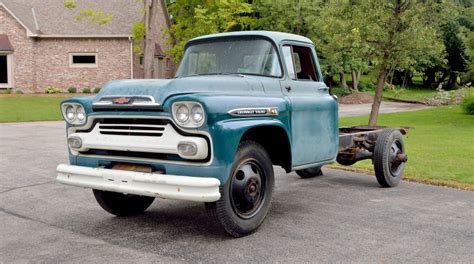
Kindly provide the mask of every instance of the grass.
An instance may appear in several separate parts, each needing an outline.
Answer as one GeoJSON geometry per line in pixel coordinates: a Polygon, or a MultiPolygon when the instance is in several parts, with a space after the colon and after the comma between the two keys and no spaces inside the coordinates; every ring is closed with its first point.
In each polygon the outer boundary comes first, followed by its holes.
{"type": "Polygon", "coordinates": [[[0,98],[0,122],[13,122],[36,121],[46,121],[61,120],[62,118],[59,105],[61,101],[65,99],[65,95],[50,95],[46,96],[44,95],[40,96],[30,95],[2,95],[0,98]]]}
{"type": "MultiPolygon", "coordinates": [[[[405,142],[409,159],[403,175],[405,179],[434,184],[474,190],[474,116],[463,114],[460,106],[449,106],[411,112],[380,114],[378,124],[391,127],[412,126],[405,138],[405,142]]],[[[368,116],[362,117],[349,117],[340,119],[340,126],[367,124],[368,116]]],[[[373,167],[370,159],[354,164],[353,168],[372,173],[373,167]]]]}

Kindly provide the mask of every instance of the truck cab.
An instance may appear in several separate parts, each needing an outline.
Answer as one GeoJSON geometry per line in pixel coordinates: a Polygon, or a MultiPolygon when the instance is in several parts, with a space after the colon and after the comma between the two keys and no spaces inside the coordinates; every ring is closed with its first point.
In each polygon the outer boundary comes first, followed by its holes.
{"type": "Polygon", "coordinates": [[[66,124],[69,164],[60,164],[57,169],[57,181],[68,185],[91,188],[100,207],[117,216],[129,216],[141,213],[147,209],[156,197],[204,202],[211,217],[229,234],[236,237],[247,235],[258,228],[269,210],[274,187],[273,166],[280,166],[288,173],[295,170],[303,179],[321,175],[321,166],[336,161],[339,146],[337,102],[324,83],[314,45],[310,39],[292,34],[263,31],[248,31],[208,35],[192,39],[186,44],[184,56],[174,79],[162,80],[113,80],[104,85],[96,96],[72,98],[62,101],[61,108],[66,124]]]}

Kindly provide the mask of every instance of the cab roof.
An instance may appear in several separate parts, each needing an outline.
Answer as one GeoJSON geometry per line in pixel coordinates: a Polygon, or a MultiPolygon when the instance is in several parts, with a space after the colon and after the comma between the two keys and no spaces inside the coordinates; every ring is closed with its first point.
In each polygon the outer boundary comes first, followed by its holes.
{"type": "Polygon", "coordinates": [[[264,37],[270,39],[278,45],[281,41],[288,40],[301,42],[313,44],[313,43],[309,38],[294,34],[288,33],[279,32],[271,31],[237,31],[235,32],[230,32],[214,34],[206,35],[191,39],[188,44],[192,42],[215,38],[229,37],[252,36],[257,36],[264,37]]]}

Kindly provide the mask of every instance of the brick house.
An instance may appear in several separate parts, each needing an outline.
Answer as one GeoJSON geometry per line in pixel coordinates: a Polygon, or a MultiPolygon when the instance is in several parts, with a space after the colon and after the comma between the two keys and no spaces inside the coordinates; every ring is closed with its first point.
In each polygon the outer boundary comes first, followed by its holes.
{"type": "MultiPolygon", "coordinates": [[[[131,30],[133,23],[143,19],[143,4],[136,0],[95,1],[91,0],[77,0],[77,9],[68,9],[64,7],[64,0],[0,0],[0,89],[13,88],[27,93],[38,92],[44,92],[45,87],[50,86],[58,87],[65,91],[69,87],[75,87],[80,90],[86,87],[95,88],[112,79],[143,78],[144,74],[141,56],[133,52],[133,43],[131,39],[131,30]],[[97,25],[84,19],[77,22],[75,18],[81,8],[90,8],[113,14],[111,21],[103,25],[97,25]]],[[[174,73],[174,66],[172,62],[162,51],[169,48],[164,36],[157,40],[154,67],[154,78],[170,78],[174,73]]],[[[164,1],[159,1],[162,13],[160,17],[160,27],[166,29],[171,25],[164,1]]]]}

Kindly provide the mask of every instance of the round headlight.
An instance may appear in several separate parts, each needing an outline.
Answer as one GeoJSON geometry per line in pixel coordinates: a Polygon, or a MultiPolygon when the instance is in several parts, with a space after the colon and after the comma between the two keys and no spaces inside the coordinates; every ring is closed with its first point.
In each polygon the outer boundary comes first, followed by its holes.
{"type": "Polygon", "coordinates": [[[186,105],[182,105],[178,107],[176,113],[176,117],[179,122],[184,123],[189,120],[189,109],[186,105]]]}
{"type": "Polygon", "coordinates": [[[71,121],[75,119],[76,115],[76,112],[73,106],[68,106],[66,109],[66,118],[71,121]]]}
{"type": "Polygon", "coordinates": [[[204,115],[203,110],[198,104],[191,109],[191,117],[194,122],[199,123],[203,120],[204,115]]]}
{"type": "Polygon", "coordinates": [[[84,121],[84,120],[86,116],[83,108],[81,107],[82,108],[78,108],[77,112],[76,116],[77,114],[77,119],[80,121],[84,121]]]}

